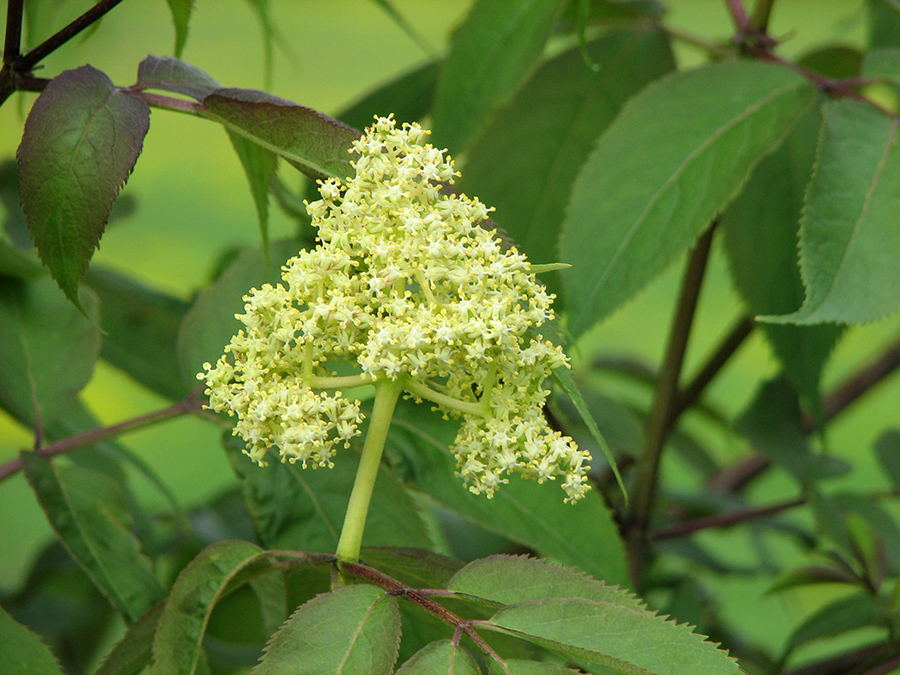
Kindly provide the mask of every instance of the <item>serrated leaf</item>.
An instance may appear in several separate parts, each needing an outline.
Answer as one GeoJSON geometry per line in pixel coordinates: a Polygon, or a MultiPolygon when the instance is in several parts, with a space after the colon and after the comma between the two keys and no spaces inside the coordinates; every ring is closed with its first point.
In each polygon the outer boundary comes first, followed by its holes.
{"type": "Polygon", "coordinates": [[[777,146],[814,100],[814,88],[800,76],[781,67],[759,62],[736,61],[719,63],[673,74],[651,84],[631,99],[599,140],[575,182],[560,240],[560,260],[574,266],[562,275],[570,317],[569,329],[576,337],[625,302],[688,247],[738,192],[757,163],[777,146]]]}
{"type": "Polygon", "coordinates": [[[885,618],[881,610],[867,594],[860,592],[829,602],[804,620],[792,633],[787,643],[786,654],[802,645],[819,639],[835,637],[862,627],[883,625],[885,618]]]}
{"type": "Polygon", "coordinates": [[[88,290],[81,291],[82,305],[92,319],[85,318],[64,296],[48,276],[31,281],[0,279],[0,405],[26,426],[48,425],[89,381],[100,349],[100,332],[97,327],[98,303],[95,295],[88,290]]]}
{"type": "MultiPolygon", "coordinates": [[[[736,287],[751,313],[758,315],[788,313],[800,307],[804,298],[797,251],[797,240],[804,194],[813,170],[816,141],[821,115],[817,107],[800,121],[782,145],[759,164],[742,192],[726,210],[720,221],[731,272],[736,287]]],[[[808,403],[818,408],[822,370],[843,329],[833,326],[792,326],[763,323],[762,328],[787,377],[808,403]]]]}
{"type": "Polygon", "coordinates": [[[131,517],[125,505],[124,497],[118,485],[102,473],[76,466],[59,467],[34,452],[23,452],[20,456],[26,477],[55,532],[72,556],[119,612],[130,622],[135,620],[164,594],[153,573],[151,562],[140,550],[140,544],[130,531],[131,517]]]}
{"type": "Polygon", "coordinates": [[[213,544],[204,549],[179,575],[168,596],[153,641],[150,675],[194,675],[202,656],[202,642],[208,621],[216,603],[235,582],[239,575],[253,565],[266,565],[267,554],[252,543],[234,540],[213,544]]]}
{"type": "Polygon", "coordinates": [[[15,620],[0,606],[0,671],[6,675],[62,675],[62,670],[48,647],[42,643],[39,636],[15,620]]]}
{"type": "Polygon", "coordinates": [[[207,117],[222,124],[226,129],[244,137],[284,158],[305,174],[313,178],[336,177],[342,179],[352,175],[350,146],[359,136],[357,131],[314,110],[260,91],[239,89],[220,89],[203,99],[207,117]]]}
{"type": "Polygon", "coordinates": [[[178,360],[184,383],[189,387],[196,386],[197,376],[205,362],[215,363],[223,353],[224,348],[243,325],[235,318],[235,314],[243,312],[244,304],[243,298],[254,287],[259,287],[264,283],[278,283],[281,279],[281,267],[286,260],[299,252],[300,244],[297,240],[280,240],[271,244],[267,259],[265,253],[259,248],[244,249],[216,281],[199,295],[185,316],[179,329],[177,344],[178,360]]]}
{"type": "MultiPolygon", "coordinates": [[[[582,672],[551,663],[513,659],[506,659],[505,663],[509,671],[510,675],[571,675],[582,672]]],[[[494,675],[507,675],[496,662],[491,662],[491,674],[494,675]]]]}
{"type": "Polygon", "coordinates": [[[435,145],[448,148],[455,153],[462,151],[498,105],[505,103],[526,77],[542,53],[551,29],[554,16],[562,4],[561,0],[511,0],[501,3],[490,0],[477,0],[463,23],[454,33],[449,54],[443,66],[437,88],[433,115],[435,145]]]}
{"type": "Polygon", "coordinates": [[[153,637],[164,606],[162,601],[153,606],[143,615],[129,626],[125,634],[106,656],[94,675],[139,675],[148,664],[150,660],[153,637]]]}
{"type": "Polygon", "coordinates": [[[895,487],[900,485],[900,430],[896,429],[890,429],[883,432],[876,441],[874,447],[874,451],[878,459],[880,466],[895,487]]]}
{"type": "Polygon", "coordinates": [[[176,58],[180,56],[186,43],[188,34],[190,17],[193,9],[193,0],[167,0],[172,16],[176,32],[176,36],[174,52],[176,58]]]}
{"type": "Polygon", "coordinates": [[[393,577],[402,583],[417,588],[446,588],[452,576],[464,566],[463,562],[455,558],[421,548],[403,547],[384,547],[368,546],[363,548],[360,555],[363,562],[393,577]]]}
{"type": "Polygon", "coordinates": [[[628,585],[628,579],[624,548],[609,510],[599,495],[593,491],[574,504],[564,504],[562,491],[552,482],[540,484],[513,476],[509,483],[500,487],[492,499],[470,493],[456,474],[454,460],[448,448],[458,429],[458,424],[443,420],[424,406],[399,401],[385,451],[398,455],[396,461],[409,481],[444,505],[485,528],[532,548],[541,554],[567,565],[573,565],[610,584],[628,585]]]}
{"type": "Polygon", "coordinates": [[[62,73],[50,82],[38,98],[28,116],[18,154],[21,197],[28,224],[41,258],[70,300],[79,307],[78,285],[98,244],[119,191],[133,169],[149,126],[149,108],[143,101],[117,88],[105,74],[88,65],[62,73]]]}
{"type": "Polygon", "coordinates": [[[252,670],[252,675],[282,675],[289,672],[302,672],[307,675],[332,675],[338,673],[365,673],[369,675],[388,674],[392,672],[400,639],[400,615],[396,599],[368,583],[339,588],[329,593],[318,596],[300,607],[271,639],[259,664],[252,670]]]}
{"type": "Polygon", "coordinates": [[[190,306],[185,301],[142,285],[131,278],[108,269],[95,267],[86,274],[85,282],[99,297],[101,304],[101,327],[105,333],[100,352],[102,358],[123,371],[142,385],[170,400],[176,400],[185,396],[188,390],[180,375],[176,349],[178,330],[190,306]]]}
{"type": "Polygon", "coordinates": [[[616,587],[607,585],[576,569],[525,556],[495,555],[468,564],[455,575],[447,586],[448,590],[480,598],[505,605],[546,598],[562,598],[577,597],[624,606],[639,610],[643,608],[643,604],[633,595],[616,587]]]}
{"type": "Polygon", "coordinates": [[[251,193],[256,209],[264,250],[268,250],[269,241],[268,236],[268,201],[270,185],[277,166],[277,156],[271,151],[249,140],[236,132],[228,130],[229,138],[237,154],[249,183],[251,193]]]}
{"type": "Polygon", "coordinates": [[[796,313],[765,319],[782,323],[814,324],[823,322],[862,323],[879,318],[895,310],[900,302],[900,267],[896,263],[896,253],[900,248],[900,152],[897,145],[898,122],[858,101],[842,100],[827,103],[823,108],[823,126],[819,141],[815,171],[807,189],[800,233],[801,269],[807,296],[803,305],[796,313]]]}
{"type": "MultiPolygon", "coordinates": [[[[615,31],[587,45],[590,57],[599,67],[596,71],[586,68],[579,48],[570,49],[542,65],[508,104],[500,108],[469,148],[459,189],[468,194],[476,194],[483,202],[497,208],[495,218],[533,264],[557,262],[556,244],[572,185],[594,142],[612,121],[626,101],[648,83],[674,68],[674,60],[665,35],[653,28],[615,31]]],[[[540,276],[552,292],[559,292],[559,282],[556,273],[540,276]]]]}
{"type": "MultiPolygon", "coordinates": [[[[233,436],[225,436],[225,444],[229,458],[240,481],[245,502],[253,520],[259,539],[267,548],[327,552],[335,551],[359,460],[358,452],[347,450],[335,458],[335,467],[303,470],[299,465],[282,463],[274,460],[266,467],[258,466],[242,453],[244,443],[233,436]]],[[[427,548],[432,544],[417,509],[401,483],[385,468],[381,466],[374,488],[363,541],[367,545],[391,545],[427,548]]]]}
{"type": "MultiPolygon", "coordinates": [[[[138,89],[157,89],[182,94],[201,101],[208,95],[220,88],[220,84],[202,70],[176,58],[149,56],[139,63],[137,84],[133,88],[138,89]]],[[[169,0],[169,1],[182,2],[187,0],[169,0]]]]}
{"type": "Polygon", "coordinates": [[[436,673],[451,675],[481,675],[481,671],[477,663],[469,652],[451,640],[439,640],[431,643],[417,652],[396,671],[396,675],[432,675],[436,673]]]}
{"type": "Polygon", "coordinates": [[[645,675],[740,675],[740,670],[733,659],[684,625],[680,626],[652,613],[617,605],[580,598],[549,598],[520,603],[500,610],[492,618],[491,623],[522,638],[577,659],[581,659],[623,672],[645,675]]]}

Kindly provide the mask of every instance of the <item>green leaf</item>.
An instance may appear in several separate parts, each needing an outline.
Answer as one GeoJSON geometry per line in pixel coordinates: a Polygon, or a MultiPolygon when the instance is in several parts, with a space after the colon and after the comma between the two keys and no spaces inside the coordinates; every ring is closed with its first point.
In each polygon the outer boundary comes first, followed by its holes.
{"type": "Polygon", "coordinates": [[[463,23],[454,33],[449,54],[445,62],[437,87],[434,112],[434,142],[439,147],[447,146],[454,153],[462,151],[487,120],[496,107],[506,102],[524,80],[540,57],[551,29],[554,16],[562,4],[561,0],[510,0],[500,3],[489,0],[477,0],[463,23]]]}
{"type": "Polygon", "coordinates": [[[0,278],[0,404],[24,425],[31,426],[49,424],[89,381],[100,347],[100,332],[96,325],[99,304],[94,294],[87,290],[81,292],[81,301],[92,320],[86,318],[70,304],[48,276],[30,282],[0,278]]]}
{"type": "Polygon", "coordinates": [[[101,357],[127,374],[142,385],[170,400],[176,400],[185,396],[188,390],[180,374],[176,348],[178,331],[190,305],[181,299],[146,287],[129,277],[104,268],[93,267],[86,275],[85,282],[100,297],[102,318],[101,325],[105,333],[100,352],[101,357]]]}
{"type": "Polygon", "coordinates": [[[299,252],[300,245],[297,240],[280,240],[271,244],[268,259],[260,248],[244,249],[212,285],[201,293],[183,319],[179,330],[177,344],[178,361],[183,380],[189,388],[196,385],[196,377],[205,362],[215,363],[230,340],[243,326],[234,316],[244,310],[243,298],[252,289],[266,283],[277,283],[281,281],[281,268],[285,261],[299,252]]]}
{"type": "Polygon", "coordinates": [[[176,33],[176,37],[174,51],[175,57],[180,57],[186,42],[188,34],[190,17],[193,9],[193,0],[167,0],[175,27],[176,33]]]}
{"type": "Polygon", "coordinates": [[[220,89],[203,99],[206,117],[222,124],[228,130],[236,133],[284,158],[305,174],[313,178],[335,177],[344,179],[353,173],[350,163],[351,143],[360,137],[357,131],[314,110],[260,91],[237,89],[220,89]]]}
{"type": "Polygon", "coordinates": [[[796,313],[765,319],[783,323],[813,324],[822,322],[861,323],[877,319],[895,310],[900,303],[900,267],[896,263],[896,251],[900,249],[900,155],[897,145],[897,121],[858,101],[841,100],[827,103],[823,108],[823,126],[818,148],[816,168],[806,194],[800,233],[801,270],[806,290],[806,301],[796,313]]]}
{"type": "Polygon", "coordinates": [[[900,46],[900,4],[895,0],[868,0],[867,5],[869,18],[868,23],[869,31],[869,45],[873,48],[900,46]]]}
{"type": "MultiPolygon", "coordinates": [[[[139,65],[137,82],[133,88],[138,89],[157,89],[182,94],[200,101],[220,87],[219,83],[202,70],[175,58],[148,56],[139,65]]],[[[168,0],[172,2],[180,2],[185,0],[168,0]]]]}
{"type": "Polygon", "coordinates": [[[767,589],[766,593],[771,594],[793,588],[804,586],[826,584],[850,584],[855,586],[859,584],[859,580],[844,570],[834,567],[822,565],[813,565],[792,570],[781,576],[767,589]]]}
{"type": "Polygon", "coordinates": [[[153,637],[165,604],[160,602],[153,606],[143,615],[129,626],[125,634],[107,655],[94,675],[139,675],[150,661],[153,637]]]}
{"type": "Polygon", "coordinates": [[[436,673],[451,675],[481,675],[481,671],[477,663],[468,651],[452,640],[441,640],[430,643],[420,650],[407,661],[396,671],[396,675],[432,675],[436,673]]]}
{"type": "Polygon", "coordinates": [[[277,166],[277,156],[271,151],[233,131],[229,130],[228,135],[241,163],[250,186],[250,190],[255,204],[264,250],[268,250],[269,241],[268,236],[268,201],[270,185],[277,166]]]}
{"type": "MultiPolygon", "coordinates": [[[[582,672],[554,664],[535,661],[528,661],[516,659],[507,659],[505,662],[509,672],[512,675],[571,675],[582,672]]],[[[492,675],[507,675],[495,661],[490,663],[492,675]]]]}
{"type": "Polygon", "coordinates": [[[389,0],[371,0],[377,5],[389,16],[402,31],[426,53],[432,52],[435,50],[428,42],[403,15],[389,0]]]}
{"type": "Polygon", "coordinates": [[[447,586],[448,590],[480,598],[497,604],[506,605],[546,598],[558,598],[577,597],[629,607],[638,610],[643,609],[643,604],[632,594],[599,581],[576,569],[525,556],[496,555],[471,562],[456,574],[447,586]]]}
{"type": "Polygon", "coordinates": [[[36,257],[15,247],[8,242],[0,240],[0,277],[12,277],[20,279],[32,280],[38,278],[46,273],[46,269],[40,263],[36,257]]]}
{"type": "Polygon", "coordinates": [[[499,610],[490,623],[520,637],[570,657],[608,667],[616,671],[646,675],[740,675],[740,670],[733,659],[684,625],[679,626],[654,614],[618,605],[581,598],[550,598],[521,603],[499,610]]]}
{"type": "Polygon", "coordinates": [[[875,78],[882,79],[895,85],[900,85],[900,47],[884,47],[886,48],[876,49],[866,53],[862,68],[862,76],[869,78],[875,78]]]}
{"type": "Polygon", "coordinates": [[[229,590],[233,590],[251,566],[264,568],[272,563],[267,562],[268,554],[249,542],[235,540],[216,543],[207,547],[180,573],[167,598],[153,641],[150,675],[194,675],[202,656],[202,641],[210,616],[217,601],[229,590]]]}
{"type": "Polygon", "coordinates": [[[24,626],[18,623],[0,606],[0,671],[7,675],[62,675],[62,671],[57,661],[47,646],[43,644],[37,635],[24,626]]]}
{"type": "Polygon", "coordinates": [[[573,190],[560,241],[560,260],[574,266],[563,275],[567,306],[571,312],[569,329],[576,337],[621,305],[686,249],[738,192],[758,162],[774,149],[814,100],[814,88],[796,73],[777,65],[734,60],[673,74],[649,85],[629,101],[598,142],[581,171],[573,190]]]}
{"type": "Polygon", "coordinates": [[[122,491],[114,481],[102,473],[76,466],[59,467],[34,452],[23,452],[20,457],[26,477],[55,532],[72,556],[122,615],[131,623],[164,595],[153,573],[151,562],[140,550],[140,544],[131,532],[131,517],[126,507],[122,491]]]}
{"type": "Polygon", "coordinates": [[[600,496],[593,490],[575,504],[564,504],[562,491],[552,482],[540,484],[513,476],[509,483],[500,487],[492,499],[470,493],[456,474],[455,461],[448,448],[458,429],[457,423],[443,420],[426,406],[399,401],[385,451],[395,457],[394,463],[407,479],[442,504],[483,527],[536,550],[541,554],[564,564],[576,566],[595,577],[611,584],[628,585],[628,579],[624,548],[612,515],[600,496]]]}
{"type": "MultiPolygon", "coordinates": [[[[756,315],[789,313],[800,307],[804,298],[797,251],[797,241],[804,194],[813,169],[816,141],[821,115],[816,107],[799,123],[781,146],[759,164],[743,191],[722,215],[721,222],[725,248],[735,286],[750,312],[756,315]]],[[[822,371],[842,329],[835,326],[799,326],[762,323],[762,328],[786,376],[798,391],[814,408],[818,407],[822,371]]]]}
{"type": "Polygon", "coordinates": [[[883,432],[876,441],[874,446],[874,450],[883,471],[895,487],[900,486],[900,430],[896,429],[890,429],[883,432]]]}
{"type": "Polygon", "coordinates": [[[803,66],[827,77],[835,79],[853,78],[860,75],[864,57],[863,53],[858,49],[842,45],[831,45],[816,49],[803,55],[799,62],[803,66]]]}
{"type": "MultiPolygon", "coordinates": [[[[593,144],[618,113],[624,103],[648,83],[674,68],[674,60],[665,35],[654,28],[616,31],[587,44],[591,59],[600,66],[597,71],[586,68],[579,48],[570,49],[541,66],[507,106],[501,108],[469,148],[459,189],[468,194],[476,194],[483,202],[496,208],[495,219],[533,263],[556,263],[556,245],[572,185],[593,144]]],[[[541,275],[551,292],[559,291],[558,274],[541,275]]]]}
{"type": "Polygon", "coordinates": [[[829,602],[803,621],[793,632],[788,641],[785,656],[799,646],[819,639],[832,638],[862,627],[884,625],[884,614],[866,593],[860,592],[829,602]]]}
{"type": "Polygon", "coordinates": [[[369,547],[362,548],[361,560],[407,585],[417,588],[446,588],[450,580],[464,565],[463,561],[422,548],[400,547],[369,547]]]}
{"type": "MultiPolygon", "coordinates": [[[[266,548],[326,552],[335,551],[359,460],[359,454],[351,450],[344,451],[337,457],[333,468],[303,469],[298,465],[273,460],[268,467],[260,467],[243,454],[243,442],[235,437],[225,436],[225,444],[230,461],[240,481],[244,498],[260,540],[266,548]]],[[[407,546],[428,548],[432,543],[415,505],[403,486],[391,472],[381,466],[374,488],[363,541],[367,546],[380,545],[407,546]]]]}
{"type": "Polygon", "coordinates": [[[325,675],[337,673],[365,673],[369,675],[391,674],[397,654],[400,637],[400,615],[396,598],[367,583],[340,588],[317,597],[301,606],[271,639],[258,666],[252,670],[252,675],[280,675],[297,672],[312,675],[325,675]]]}
{"type": "Polygon", "coordinates": [[[18,154],[21,197],[28,223],[41,258],[70,300],[80,308],[77,288],[103,232],[119,190],[133,169],[149,126],[149,108],[143,101],[116,88],[106,75],[89,65],[62,73],[51,81],[38,98],[28,116],[18,154]]]}

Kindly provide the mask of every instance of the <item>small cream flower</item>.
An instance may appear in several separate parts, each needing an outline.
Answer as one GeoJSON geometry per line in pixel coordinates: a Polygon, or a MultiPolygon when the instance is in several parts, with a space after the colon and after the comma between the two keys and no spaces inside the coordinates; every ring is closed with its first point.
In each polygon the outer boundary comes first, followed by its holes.
{"type": "Polygon", "coordinates": [[[247,442],[247,453],[261,465],[269,447],[277,447],[283,460],[314,466],[330,466],[336,446],[356,437],[362,417],[358,403],[328,390],[392,379],[417,400],[427,400],[446,415],[462,421],[452,449],[461,475],[471,491],[489,495],[514,472],[541,482],[563,476],[567,502],[579,499],[589,488],[586,479],[588,455],[569,438],[549,429],[541,410],[549,393],[541,386],[553,369],[569,366],[562,350],[533,332],[553,315],[552,298],[531,272],[528,260],[514,248],[504,251],[494,233],[481,227],[491,209],[477,200],[440,189],[458,176],[445,153],[424,142],[428,133],[415,124],[398,127],[392,118],[379,118],[354,145],[356,175],[344,183],[332,178],[320,183],[321,200],[307,204],[320,244],[286,262],[282,284],[251,290],[240,318],[246,328],[235,336],[216,365],[204,364],[210,408],[239,417],[234,432],[247,442]],[[356,374],[339,376],[335,369],[349,370],[356,374]]]}

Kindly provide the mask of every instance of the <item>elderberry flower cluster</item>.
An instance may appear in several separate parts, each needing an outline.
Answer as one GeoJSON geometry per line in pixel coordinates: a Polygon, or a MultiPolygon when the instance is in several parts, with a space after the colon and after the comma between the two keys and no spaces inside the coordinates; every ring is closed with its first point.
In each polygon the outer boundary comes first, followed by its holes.
{"type": "Polygon", "coordinates": [[[541,410],[548,394],[541,386],[553,369],[569,366],[563,351],[533,331],[553,317],[552,298],[535,278],[527,259],[514,248],[505,250],[493,232],[481,226],[491,210],[477,200],[445,189],[457,175],[449,156],[425,142],[428,133],[416,124],[397,126],[391,117],[378,119],[353,146],[355,175],[345,183],[332,178],[320,183],[321,199],[306,206],[318,231],[319,244],[286,262],[282,283],[254,289],[245,298],[245,313],[236,316],[244,325],[215,365],[204,365],[209,407],[238,417],[234,432],[247,442],[246,452],[261,465],[268,449],[276,446],[283,460],[314,466],[331,466],[335,448],[357,436],[363,416],[357,402],[344,397],[339,389],[391,379],[416,400],[427,400],[447,416],[462,421],[452,448],[460,474],[472,492],[490,495],[513,472],[540,482],[562,476],[567,501],[576,501],[587,491],[586,472],[590,456],[567,437],[549,428],[541,410]],[[339,363],[352,364],[355,375],[338,375],[339,363]]]}

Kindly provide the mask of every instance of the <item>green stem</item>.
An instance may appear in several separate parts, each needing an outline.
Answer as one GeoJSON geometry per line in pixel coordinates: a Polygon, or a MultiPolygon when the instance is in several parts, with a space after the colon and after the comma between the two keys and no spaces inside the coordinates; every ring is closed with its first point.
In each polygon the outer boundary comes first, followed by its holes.
{"type": "Polygon", "coordinates": [[[462,400],[443,394],[432,389],[427,385],[407,377],[403,378],[403,387],[412,394],[418,397],[458,411],[465,414],[483,416],[487,413],[488,409],[484,401],[476,403],[462,400]]]}
{"type": "Polygon", "coordinates": [[[749,30],[753,32],[763,33],[767,32],[769,20],[774,2],[774,0],[758,0],[755,6],[749,21],[749,30]]]}
{"type": "MultiPolygon", "coordinates": [[[[372,412],[359,466],[351,493],[345,518],[336,552],[338,559],[354,562],[358,559],[369,505],[381,458],[396,403],[402,390],[400,381],[386,378],[375,383],[376,393],[372,412]]],[[[337,577],[334,585],[345,585],[346,580],[337,577]]]]}

